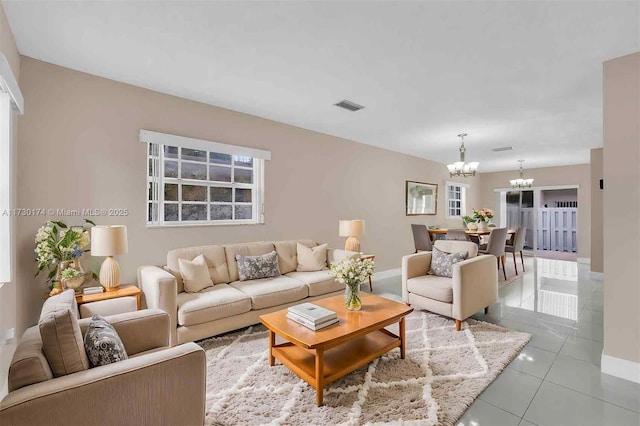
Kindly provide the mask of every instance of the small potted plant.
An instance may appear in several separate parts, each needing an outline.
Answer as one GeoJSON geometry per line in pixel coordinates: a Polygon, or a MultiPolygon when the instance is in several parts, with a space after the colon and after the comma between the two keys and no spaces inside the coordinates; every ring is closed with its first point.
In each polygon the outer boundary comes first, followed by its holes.
{"type": "Polygon", "coordinates": [[[470,230],[477,230],[477,224],[474,218],[470,216],[467,215],[462,217],[463,224],[470,230]]]}

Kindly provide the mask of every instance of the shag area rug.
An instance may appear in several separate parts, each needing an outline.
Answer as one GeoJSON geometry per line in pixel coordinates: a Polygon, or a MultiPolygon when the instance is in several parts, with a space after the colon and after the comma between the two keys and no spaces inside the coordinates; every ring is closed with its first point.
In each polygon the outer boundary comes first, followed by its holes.
{"type": "MultiPolygon", "coordinates": [[[[406,319],[407,357],[401,360],[399,348],[394,350],[340,379],[325,386],[323,407],[316,407],[315,390],[276,360],[276,366],[270,367],[268,363],[268,331],[261,325],[198,342],[206,350],[207,364],[206,425],[248,425],[271,424],[302,425],[414,424],[427,425],[453,425],[473,401],[497,376],[529,341],[530,334],[513,331],[491,324],[470,319],[464,322],[462,331],[456,332],[453,320],[423,311],[415,310],[406,319]]],[[[397,326],[389,330],[397,333],[397,326]]]]}

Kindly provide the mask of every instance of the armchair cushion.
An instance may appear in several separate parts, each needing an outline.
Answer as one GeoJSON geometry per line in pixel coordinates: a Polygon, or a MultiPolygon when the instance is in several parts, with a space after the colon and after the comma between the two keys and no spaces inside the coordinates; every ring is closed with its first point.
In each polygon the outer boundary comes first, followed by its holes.
{"type": "Polygon", "coordinates": [[[468,258],[468,252],[448,253],[442,251],[435,247],[433,247],[432,256],[429,274],[441,277],[446,277],[451,278],[452,276],[454,264],[464,260],[468,258]]]}
{"type": "Polygon", "coordinates": [[[446,303],[453,303],[453,280],[445,277],[431,276],[425,276],[427,275],[413,278],[407,280],[407,288],[409,292],[415,294],[431,299],[446,303]]]}
{"type": "Polygon", "coordinates": [[[81,331],[78,322],[78,311],[74,290],[69,289],[46,300],[42,308],[40,319],[38,323],[44,352],[54,376],[58,377],[89,369],[89,363],[84,347],[81,331]]]}
{"type": "Polygon", "coordinates": [[[101,366],[128,359],[128,357],[123,343],[113,326],[105,319],[98,315],[94,315],[85,335],[84,344],[90,363],[92,367],[101,366]]]}

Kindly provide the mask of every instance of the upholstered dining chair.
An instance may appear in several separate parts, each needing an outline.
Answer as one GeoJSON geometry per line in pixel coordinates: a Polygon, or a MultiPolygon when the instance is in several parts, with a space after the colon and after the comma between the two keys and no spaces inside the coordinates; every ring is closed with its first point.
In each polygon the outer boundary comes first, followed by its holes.
{"type": "Polygon", "coordinates": [[[432,251],[432,242],[429,235],[426,225],[416,224],[411,224],[412,231],[413,235],[415,249],[415,253],[422,251],[432,251]]]}
{"type": "Polygon", "coordinates": [[[464,229],[448,229],[446,235],[446,240],[466,241],[470,241],[469,237],[466,233],[464,229]]]}
{"type": "Polygon", "coordinates": [[[518,275],[516,256],[516,252],[520,252],[523,273],[525,270],[523,256],[523,252],[526,236],[526,226],[517,228],[514,236],[512,245],[508,244],[505,247],[505,253],[512,253],[516,275],[518,275]]]}
{"type": "Polygon", "coordinates": [[[489,236],[489,241],[485,250],[479,250],[479,253],[492,255],[496,256],[497,260],[497,265],[498,271],[500,268],[500,263],[502,263],[502,267],[504,279],[507,279],[505,267],[505,251],[507,232],[507,228],[493,228],[489,236]]]}

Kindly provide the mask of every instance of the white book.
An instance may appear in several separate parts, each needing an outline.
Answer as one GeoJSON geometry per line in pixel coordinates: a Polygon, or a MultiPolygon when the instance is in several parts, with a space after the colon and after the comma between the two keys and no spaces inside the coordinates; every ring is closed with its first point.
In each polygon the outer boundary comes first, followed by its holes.
{"type": "Polygon", "coordinates": [[[304,318],[299,316],[292,312],[288,312],[286,316],[290,319],[312,330],[316,331],[322,329],[338,322],[339,322],[339,318],[333,318],[319,324],[315,324],[304,318]]]}
{"type": "Polygon", "coordinates": [[[288,311],[293,313],[314,323],[315,324],[319,324],[329,320],[337,318],[336,312],[330,310],[311,303],[304,303],[289,307],[288,311]]]}
{"type": "Polygon", "coordinates": [[[104,291],[103,287],[99,286],[95,286],[97,287],[88,287],[83,289],[83,294],[92,294],[101,293],[104,291]]]}

